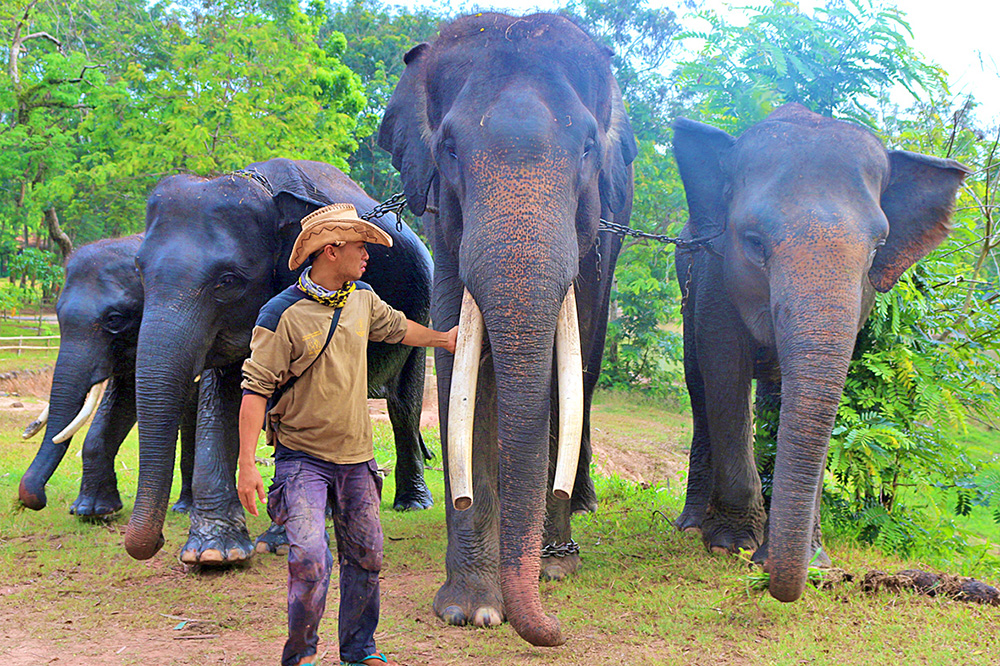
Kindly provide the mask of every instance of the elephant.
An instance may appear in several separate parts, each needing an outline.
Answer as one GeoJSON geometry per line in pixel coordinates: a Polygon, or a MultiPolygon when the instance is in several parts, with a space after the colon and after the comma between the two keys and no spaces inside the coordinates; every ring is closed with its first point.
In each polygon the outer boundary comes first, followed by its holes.
{"type": "MultiPolygon", "coordinates": [[[[64,456],[74,435],[98,407],[82,448],[82,475],[80,491],[69,512],[84,518],[112,515],[122,508],[114,466],[114,459],[122,442],[135,423],[135,353],[143,303],[143,289],[134,265],[135,255],[143,238],[141,234],[122,238],[102,240],[82,246],[67,259],[66,278],[56,307],[61,337],[59,354],[55,365],[49,407],[35,423],[32,434],[45,425],[45,433],[38,452],[19,483],[19,500],[27,507],[38,511],[46,506],[45,486],[64,456]],[[106,381],[107,387],[99,406],[100,385],[106,381]]],[[[182,491],[173,510],[186,512],[191,500],[190,468],[192,464],[194,425],[190,413],[191,402],[182,426],[182,491]]]]}
{"type": "MultiPolygon", "coordinates": [[[[241,366],[249,351],[250,336],[261,306],[298,277],[286,265],[303,216],[331,202],[352,203],[360,212],[371,211],[376,203],[336,167],[318,162],[277,158],[249,165],[246,171],[209,178],[179,174],[160,180],[147,201],[146,236],[135,258],[146,291],[137,351],[136,386],[140,455],[137,497],[124,539],[127,552],[139,560],[153,556],[163,544],[162,529],[173,468],[173,445],[166,434],[175,431],[185,383],[201,373],[193,484],[193,506],[188,540],[181,550],[181,560],[189,564],[210,565],[239,563],[252,557],[253,549],[235,487],[241,366]]],[[[369,350],[369,396],[386,398],[397,448],[395,509],[425,508],[433,503],[423,477],[423,462],[428,454],[419,432],[426,354],[423,349],[373,343],[369,350]]],[[[385,301],[419,323],[428,322],[432,266],[428,250],[409,228],[388,215],[374,221],[394,238],[393,248],[371,247],[367,280],[385,301]]],[[[274,550],[283,536],[271,527],[257,544],[274,550]]]]}
{"type": "Polygon", "coordinates": [[[674,257],[683,292],[684,369],[694,417],[686,502],[676,524],[683,529],[701,530],[706,547],[719,551],[754,550],[754,558],[769,574],[769,593],[778,600],[790,602],[802,596],[809,560],[828,565],[819,530],[819,502],[830,437],[858,332],[872,309],[875,292],[888,292],[904,271],[947,238],[955,194],[969,171],[958,162],[900,150],[887,150],[875,135],[858,125],[817,115],[799,104],[786,104],[736,138],[714,127],[683,118],[674,123],[673,149],[686,194],[690,217],[681,235],[701,248],[678,248],[674,257]],[[751,381],[757,379],[757,403],[781,401],[770,513],[766,516],[752,448],[751,381]]]}
{"type": "Polygon", "coordinates": [[[406,67],[386,108],[377,140],[400,172],[409,210],[423,218],[436,260],[430,317],[441,331],[460,325],[457,354],[435,351],[445,468],[447,529],[446,580],[433,599],[436,614],[452,625],[496,626],[506,618],[522,638],[535,645],[554,646],[564,641],[557,621],[543,613],[538,588],[539,575],[559,579],[581,565],[570,531],[570,511],[591,509],[595,500],[590,475],[589,408],[603,353],[611,280],[622,239],[599,231],[601,218],[626,225],[632,212],[632,162],[638,150],[610,64],[611,53],[566,18],[548,13],[521,17],[486,13],[460,17],[442,28],[434,41],[413,47],[404,57],[406,67]],[[578,359],[556,374],[559,346],[579,335],[578,359]],[[542,559],[542,543],[570,553],[558,558],[550,547],[542,559]],[[553,485],[556,478],[568,479],[569,485],[553,485]]]}

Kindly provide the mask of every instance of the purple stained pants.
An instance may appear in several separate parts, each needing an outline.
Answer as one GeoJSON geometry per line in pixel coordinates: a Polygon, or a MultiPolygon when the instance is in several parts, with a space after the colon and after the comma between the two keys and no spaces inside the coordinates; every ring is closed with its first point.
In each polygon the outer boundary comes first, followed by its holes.
{"type": "Polygon", "coordinates": [[[332,508],[340,571],[339,643],[341,661],[358,662],[376,652],[374,634],[379,618],[379,580],[383,551],[383,535],[379,518],[381,482],[374,459],[365,463],[341,465],[300,454],[289,460],[276,460],[275,476],[268,494],[268,513],[274,522],[285,527],[290,547],[288,558],[288,639],[283,650],[282,666],[294,666],[304,657],[317,654],[318,627],[324,611],[333,561],[325,526],[325,512],[328,501],[332,508]]]}

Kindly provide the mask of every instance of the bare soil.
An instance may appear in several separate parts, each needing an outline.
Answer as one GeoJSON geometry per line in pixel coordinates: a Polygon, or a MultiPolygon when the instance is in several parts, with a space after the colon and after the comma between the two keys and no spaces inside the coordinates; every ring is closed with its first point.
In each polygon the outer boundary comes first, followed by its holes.
{"type": "MultiPolygon", "coordinates": [[[[116,666],[120,664],[216,664],[275,663],[279,657],[284,618],[285,558],[258,556],[247,570],[228,573],[202,570],[197,576],[171,557],[159,557],[132,565],[152,570],[153,576],[140,579],[151,597],[184,587],[211,587],[213,594],[237,595],[249,599],[246,618],[214,618],[207,604],[204,618],[186,608],[168,608],[142,622],[152,627],[138,629],[127,608],[108,598],[94,598],[95,612],[89,617],[60,617],[50,608],[18,608],[4,602],[5,597],[24,591],[22,587],[5,585],[0,576],[0,663],[4,666],[36,666],[41,663],[62,666],[116,666]],[[246,655],[260,655],[248,663],[246,655]]],[[[415,642],[407,631],[407,645],[399,652],[391,630],[381,630],[375,637],[400,665],[468,664],[468,647],[477,642],[494,640],[498,633],[449,628],[433,614],[429,601],[441,583],[443,572],[409,567],[387,555],[382,575],[382,617],[401,618],[424,628],[415,642]]],[[[602,475],[614,474],[633,482],[647,484],[673,480],[684,463],[675,438],[669,451],[645,439],[616,436],[595,411],[593,445],[597,468],[602,475]]],[[[20,432],[43,408],[51,383],[51,370],[9,373],[0,377],[0,429],[20,432]]],[[[555,661],[545,658],[550,652],[524,645],[520,653],[505,657],[505,663],[628,663],[636,657],[632,648],[607,636],[591,636],[580,640],[572,651],[555,661]]],[[[320,647],[321,664],[339,664],[335,640],[336,584],[332,585],[320,647]]],[[[421,423],[423,429],[438,426],[436,379],[428,372],[421,423]]],[[[384,400],[369,400],[371,418],[388,421],[384,400]]],[[[124,518],[106,528],[124,531],[124,518]]],[[[54,581],[39,579],[31,583],[50,587],[54,581]]],[[[52,537],[56,548],[62,548],[57,536],[52,537]]],[[[62,577],[72,579],[72,572],[62,572],[62,577]]],[[[676,437],[679,433],[668,431],[666,436],[676,437]]],[[[0,549],[5,543],[0,529],[0,549]]]]}

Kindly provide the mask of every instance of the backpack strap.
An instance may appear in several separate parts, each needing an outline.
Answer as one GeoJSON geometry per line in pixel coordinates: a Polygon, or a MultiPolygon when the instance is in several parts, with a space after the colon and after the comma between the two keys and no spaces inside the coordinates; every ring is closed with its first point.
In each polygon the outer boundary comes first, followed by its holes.
{"type": "MultiPolygon", "coordinates": [[[[310,364],[298,375],[294,375],[284,384],[276,389],[267,402],[266,411],[268,414],[280,400],[295,384],[302,376],[308,372],[323,354],[329,345],[339,322],[343,307],[336,308],[332,318],[330,328],[324,344],[320,351],[310,364]]],[[[269,418],[265,417],[264,428],[266,430],[270,422],[269,418]]]]}

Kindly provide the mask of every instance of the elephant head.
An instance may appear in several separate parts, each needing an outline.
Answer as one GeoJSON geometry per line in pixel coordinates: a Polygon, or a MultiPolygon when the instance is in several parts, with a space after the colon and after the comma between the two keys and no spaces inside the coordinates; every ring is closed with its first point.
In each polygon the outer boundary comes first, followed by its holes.
{"type": "Polygon", "coordinates": [[[186,175],[169,176],[157,185],[147,202],[146,234],[135,260],[146,292],[137,352],[136,385],[140,456],[137,496],[125,539],[126,550],[137,559],[149,558],[162,546],[162,529],[172,477],[178,421],[192,381],[206,369],[238,363],[247,355],[253,325],[260,307],[278,290],[292,282],[294,276],[282,264],[299,229],[299,220],[307,213],[331,201],[318,189],[320,183],[347,178],[332,166],[313,162],[276,159],[252,165],[247,171],[209,179],[186,175]]]}
{"type": "MultiPolygon", "coordinates": [[[[481,314],[494,371],[498,418],[493,440],[499,449],[499,558],[500,586],[508,619],[521,636],[535,645],[553,645],[562,641],[557,622],[543,613],[538,593],[539,558],[549,465],[550,395],[553,383],[553,349],[560,309],[580,271],[580,259],[594,246],[600,218],[618,213],[627,220],[631,205],[631,166],[637,148],[610,65],[611,54],[564,17],[540,14],[520,18],[488,13],[464,17],[443,28],[434,43],[418,45],[405,56],[406,68],[388,105],[379,133],[379,144],[392,154],[393,163],[400,171],[409,207],[414,214],[434,213],[427,226],[435,251],[435,280],[431,316],[440,329],[457,323],[465,289],[475,304],[467,309],[475,319],[481,314]]],[[[449,392],[467,393],[476,381],[451,374],[451,358],[438,354],[441,411],[446,414],[449,392]]],[[[445,446],[454,447],[472,435],[448,431],[445,446]]],[[[446,477],[451,498],[457,501],[456,488],[446,477]]],[[[478,351],[481,340],[464,341],[478,351]]]]}
{"type": "Polygon", "coordinates": [[[38,452],[20,482],[19,499],[28,508],[39,510],[46,506],[45,486],[66,453],[72,437],[96,408],[100,385],[114,375],[134,373],[135,352],[143,304],[142,286],[133,266],[142,235],[106,240],[86,245],[71,255],[66,264],[66,279],[56,307],[60,330],[60,347],[54,371],[45,433],[38,452]]]}
{"type": "Polygon", "coordinates": [[[953,199],[968,170],[955,161],[885,148],[873,134],[857,125],[822,117],[792,103],[781,108],[737,138],[709,126],[681,118],[675,123],[674,148],[691,215],[685,233],[692,237],[710,238],[721,263],[721,280],[711,288],[725,293],[757,345],[774,350],[781,373],[781,406],[765,569],[770,572],[770,594],[781,601],[795,601],[804,589],[817,493],[825,464],[831,432],[857,334],[870,309],[875,291],[889,291],[905,269],[932,250],[947,236],[953,199]]]}

